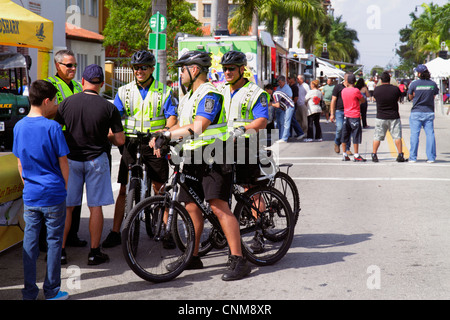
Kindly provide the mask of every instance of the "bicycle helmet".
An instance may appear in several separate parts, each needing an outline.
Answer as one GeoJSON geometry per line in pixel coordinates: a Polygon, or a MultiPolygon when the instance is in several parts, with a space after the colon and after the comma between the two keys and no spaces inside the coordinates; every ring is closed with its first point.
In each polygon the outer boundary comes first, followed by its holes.
{"type": "Polygon", "coordinates": [[[210,55],[212,55],[210,53],[202,51],[189,51],[182,56],[175,62],[175,66],[178,67],[193,65],[197,65],[201,67],[202,67],[203,71],[207,72],[209,68],[212,64],[211,62],[212,60],[210,55]]]}
{"type": "Polygon", "coordinates": [[[237,51],[227,51],[222,57],[220,64],[223,65],[236,65],[238,66],[247,65],[247,59],[245,53],[237,51]]]}
{"type": "Polygon", "coordinates": [[[146,65],[155,66],[156,62],[156,60],[154,56],[151,52],[143,50],[142,50],[134,53],[131,59],[131,64],[134,65],[139,64],[146,65]]]}

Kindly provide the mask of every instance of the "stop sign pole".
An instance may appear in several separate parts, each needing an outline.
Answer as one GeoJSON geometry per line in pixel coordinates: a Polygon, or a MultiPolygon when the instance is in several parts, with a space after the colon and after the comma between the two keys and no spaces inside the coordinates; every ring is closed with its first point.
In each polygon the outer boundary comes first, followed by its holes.
{"type": "Polygon", "coordinates": [[[155,32],[149,35],[149,49],[155,50],[155,56],[156,62],[155,75],[154,77],[156,82],[155,84],[156,88],[158,85],[160,69],[160,65],[158,61],[158,50],[166,50],[166,35],[160,33],[165,30],[167,26],[167,21],[165,16],[159,13],[159,11],[151,17],[149,22],[150,28],[155,32]]]}

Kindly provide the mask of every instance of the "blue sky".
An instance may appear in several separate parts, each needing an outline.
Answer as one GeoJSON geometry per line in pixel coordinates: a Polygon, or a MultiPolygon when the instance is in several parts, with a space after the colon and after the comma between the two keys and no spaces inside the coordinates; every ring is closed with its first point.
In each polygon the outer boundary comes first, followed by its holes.
{"type": "MultiPolygon", "coordinates": [[[[356,44],[358,50],[360,54],[359,64],[365,64],[365,72],[369,72],[373,66],[378,65],[384,67],[390,64],[396,64],[399,58],[395,56],[395,48],[399,46],[399,30],[403,28],[411,22],[409,15],[418,5],[416,15],[420,15],[424,10],[420,5],[425,2],[429,3],[432,1],[405,0],[331,0],[332,6],[335,10],[333,15],[338,16],[342,15],[343,21],[347,22],[349,28],[355,29],[358,33],[358,37],[360,42],[356,44]]],[[[446,4],[449,0],[434,0],[433,3],[440,5],[446,4]]]]}

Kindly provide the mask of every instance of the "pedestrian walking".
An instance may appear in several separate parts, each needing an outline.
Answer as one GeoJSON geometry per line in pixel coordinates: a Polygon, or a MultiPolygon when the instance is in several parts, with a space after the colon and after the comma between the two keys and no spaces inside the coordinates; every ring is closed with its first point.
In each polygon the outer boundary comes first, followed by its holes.
{"type": "Polygon", "coordinates": [[[113,104],[98,95],[104,81],[103,69],[95,63],[86,67],[83,73],[82,80],[83,92],[66,98],[59,107],[55,120],[66,127],[66,139],[70,150],[69,159],[69,167],[70,171],[68,186],[66,226],[64,236],[62,257],[67,264],[67,257],[65,249],[68,233],[70,229],[73,211],[75,206],[81,205],[84,183],[86,186],[86,194],[90,215],[89,225],[91,250],[88,255],[88,265],[96,265],[108,261],[109,257],[100,251],[100,243],[103,226],[103,215],[102,206],[114,204],[108,155],[111,143],[117,146],[124,145],[125,139],[119,111],[113,104]]]}
{"type": "Polygon", "coordinates": [[[314,79],[311,83],[311,90],[307,94],[305,98],[308,108],[308,126],[307,137],[304,142],[308,142],[317,141],[322,141],[322,132],[320,122],[320,118],[322,110],[321,105],[322,96],[322,92],[318,89],[319,85],[319,81],[314,79]],[[315,136],[314,133],[314,127],[315,129],[315,136]]]}
{"type": "Polygon", "coordinates": [[[371,156],[373,162],[378,162],[377,150],[378,150],[381,141],[384,141],[387,131],[389,131],[395,143],[398,153],[396,161],[399,162],[404,162],[408,160],[404,158],[404,155],[402,149],[402,129],[398,103],[401,99],[402,93],[398,87],[390,84],[390,74],[384,71],[380,77],[381,84],[376,87],[374,91],[374,96],[376,103],[376,107],[377,109],[375,123],[373,147],[373,151],[371,156]]]}
{"type": "Polygon", "coordinates": [[[324,109],[322,112],[325,116],[327,124],[330,120],[330,109],[332,97],[333,90],[335,86],[333,83],[333,79],[328,77],[327,81],[326,85],[325,85],[320,89],[323,95],[323,101],[324,109]]]}
{"type": "Polygon", "coordinates": [[[423,126],[426,136],[426,154],[428,163],[434,163],[436,159],[436,145],[434,129],[435,109],[434,99],[439,92],[437,84],[431,80],[431,75],[428,69],[425,65],[421,64],[416,67],[419,79],[412,82],[409,87],[408,93],[409,99],[413,101],[413,104],[409,120],[411,133],[410,140],[410,155],[409,162],[416,162],[417,158],[420,132],[423,126]]]}
{"type": "Polygon", "coordinates": [[[297,121],[300,125],[303,131],[303,132],[307,132],[308,127],[307,114],[307,105],[306,107],[305,97],[307,93],[310,89],[309,85],[306,83],[303,75],[298,75],[297,78],[299,89],[297,105],[296,114],[295,116],[297,121]]]}
{"type": "Polygon", "coordinates": [[[66,193],[69,171],[67,156],[69,149],[60,126],[55,122],[45,117],[54,109],[57,90],[51,83],[43,80],[36,80],[29,89],[30,111],[27,116],[17,123],[14,128],[14,136],[13,153],[18,159],[18,169],[24,184],[23,195],[25,228],[23,242],[23,256],[24,288],[22,292],[23,300],[37,300],[39,289],[36,284],[36,264],[39,253],[39,235],[42,228],[46,230],[47,259],[46,264],[47,268],[43,288],[46,299],[61,300],[68,298],[68,292],[60,291],[61,283],[61,252],[66,214],[66,193]]]}
{"type": "Polygon", "coordinates": [[[364,100],[360,105],[361,115],[362,127],[364,128],[368,128],[367,121],[368,100],[368,99],[370,95],[367,87],[363,78],[359,78],[356,83],[355,87],[360,90],[364,98],[364,100]]]}
{"type": "MultiPolygon", "coordinates": [[[[330,121],[334,122],[335,120],[336,125],[334,150],[338,155],[340,152],[340,146],[342,142],[342,133],[344,121],[344,107],[342,97],[341,95],[342,91],[345,87],[343,82],[336,85],[333,90],[332,97],[330,105],[330,121]]],[[[351,141],[347,140],[345,145],[347,147],[341,151],[348,153],[346,155],[352,155],[350,149],[351,145],[351,141]]]]}

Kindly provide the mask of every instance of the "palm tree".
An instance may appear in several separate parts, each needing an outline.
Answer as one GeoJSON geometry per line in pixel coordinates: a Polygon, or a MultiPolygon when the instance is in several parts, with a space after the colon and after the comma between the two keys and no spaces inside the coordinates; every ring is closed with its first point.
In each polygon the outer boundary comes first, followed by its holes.
{"type": "Polygon", "coordinates": [[[357,31],[349,28],[348,27],[346,22],[342,21],[342,16],[337,17],[333,17],[331,21],[330,29],[325,32],[317,32],[316,36],[315,47],[316,48],[314,52],[317,57],[321,55],[323,43],[327,43],[328,52],[331,60],[342,61],[354,63],[359,58],[359,53],[355,47],[354,42],[359,42],[357,31]]]}
{"type": "MultiPolygon", "coordinates": [[[[231,27],[234,32],[241,34],[248,34],[251,25],[253,31],[255,31],[255,16],[264,22],[269,32],[274,35],[284,35],[286,22],[290,21],[292,27],[292,17],[297,17],[300,21],[299,31],[305,36],[306,35],[308,40],[306,41],[308,45],[312,45],[313,41],[308,38],[310,25],[316,28],[321,27],[326,24],[327,18],[319,0],[233,0],[234,3],[240,5],[231,18],[231,27]]],[[[290,38],[289,42],[292,47],[292,38],[290,38]]],[[[290,32],[290,37],[292,37],[292,32],[290,32]]]]}

